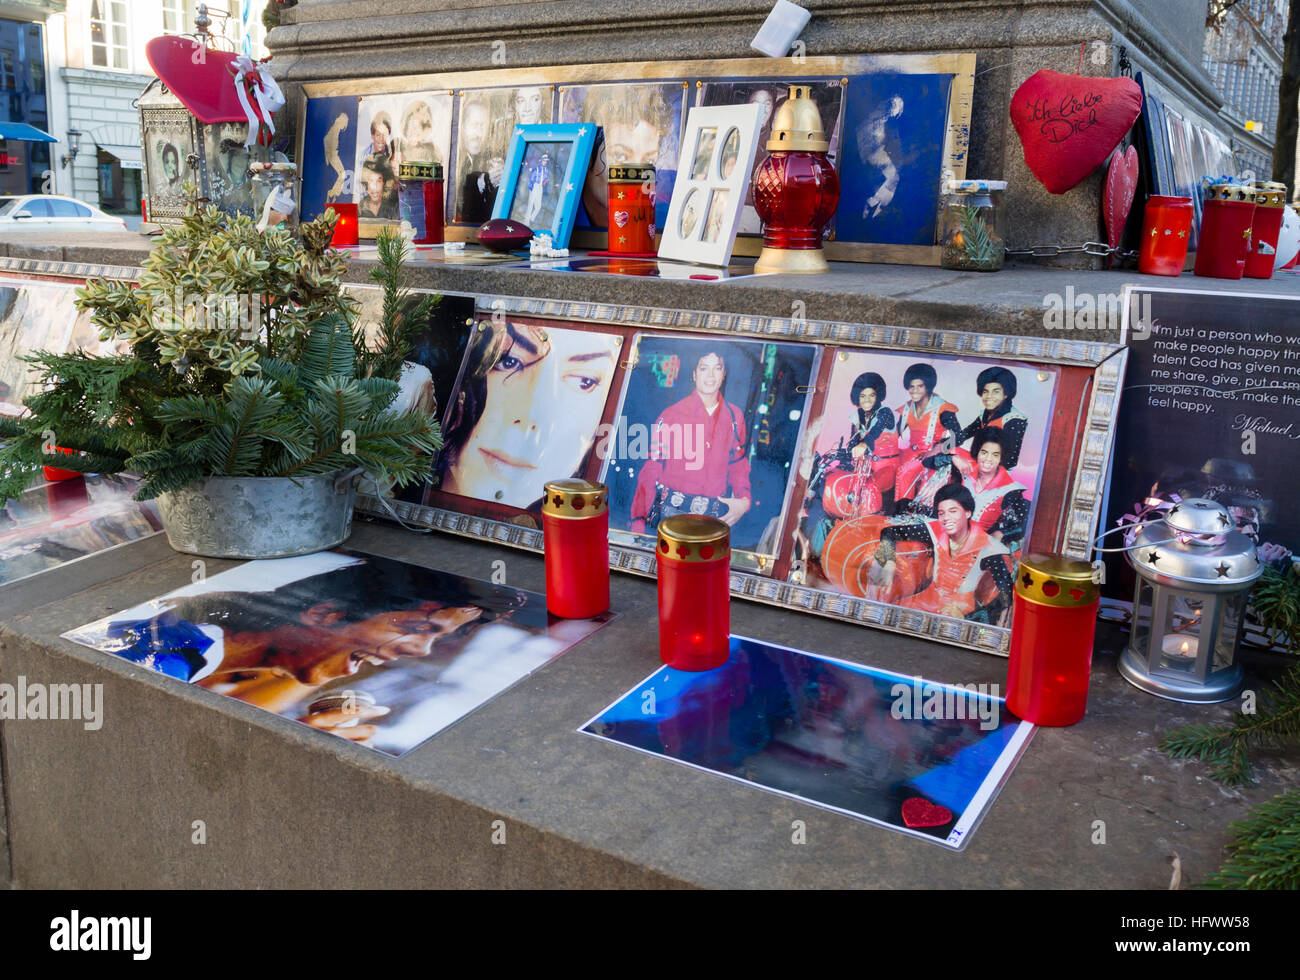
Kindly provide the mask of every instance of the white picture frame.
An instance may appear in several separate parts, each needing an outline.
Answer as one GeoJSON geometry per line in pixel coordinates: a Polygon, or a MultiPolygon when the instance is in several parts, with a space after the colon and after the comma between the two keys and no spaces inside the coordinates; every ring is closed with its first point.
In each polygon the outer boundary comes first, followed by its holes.
{"type": "Polygon", "coordinates": [[[677,176],[658,254],[660,258],[680,260],[713,266],[729,265],[752,171],[762,122],[762,106],[750,103],[736,106],[691,107],[681,148],[677,176]]]}

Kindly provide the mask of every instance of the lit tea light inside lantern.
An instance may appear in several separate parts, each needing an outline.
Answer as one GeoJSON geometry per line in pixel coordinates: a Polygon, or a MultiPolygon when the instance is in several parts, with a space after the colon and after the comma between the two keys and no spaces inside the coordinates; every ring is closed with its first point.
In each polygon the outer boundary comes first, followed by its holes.
{"type": "Polygon", "coordinates": [[[1194,661],[1197,656],[1199,647],[1198,638],[1194,637],[1185,637],[1175,634],[1164,638],[1162,642],[1163,653],[1168,657],[1183,661],[1194,661]]]}

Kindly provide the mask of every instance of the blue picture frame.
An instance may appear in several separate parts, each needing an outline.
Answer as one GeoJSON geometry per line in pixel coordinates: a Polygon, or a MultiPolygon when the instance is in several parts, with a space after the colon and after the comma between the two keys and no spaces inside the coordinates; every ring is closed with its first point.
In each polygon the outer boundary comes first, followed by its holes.
{"type": "Polygon", "coordinates": [[[550,234],[554,248],[567,248],[573,229],[595,141],[597,127],[589,123],[547,124],[516,125],[507,155],[501,188],[494,203],[492,217],[520,221],[537,234],[550,234]]]}

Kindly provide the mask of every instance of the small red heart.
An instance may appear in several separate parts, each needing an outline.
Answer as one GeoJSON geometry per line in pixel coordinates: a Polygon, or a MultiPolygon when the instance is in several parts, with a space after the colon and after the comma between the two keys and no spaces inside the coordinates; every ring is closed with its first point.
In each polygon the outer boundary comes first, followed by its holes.
{"type": "Polygon", "coordinates": [[[1131,146],[1124,153],[1117,152],[1113,155],[1109,166],[1102,199],[1104,216],[1107,232],[1108,243],[1113,249],[1118,246],[1134,200],[1137,184],[1139,169],[1138,153],[1135,147],[1131,146]]]}
{"type": "Polygon", "coordinates": [[[1103,162],[1129,130],[1141,111],[1142,99],[1140,87],[1130,78],[1105,78],[1070,75],[1045,69],[1037,72],[1020,85],[1011,99],[1010,115],[1023,147],[1026,165],[1051,193],[1060,194],[1076,186],[1103,162]]]}
{"type": "Polygon", "coordinates": [[[949,823],[954,819],[950,809],[935,804],[921,797],[913,797],[906,800],[902,805],[902,817],[905,824],[908,828],[938,827],[949,823]]]}

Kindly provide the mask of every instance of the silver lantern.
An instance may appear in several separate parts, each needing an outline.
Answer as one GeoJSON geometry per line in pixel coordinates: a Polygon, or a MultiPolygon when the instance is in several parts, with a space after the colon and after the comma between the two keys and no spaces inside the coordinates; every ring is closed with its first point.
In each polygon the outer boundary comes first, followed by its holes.
{"type": "Polygon", "coordinates": [[[1243,672],[1236,660],[1248,592],[1263,570],[1253,541],[1237,529],[1227,509],[1213,500],[1194,498],[1183,500],[1166,512],[1163,520],[1144,525],[1125,552],[1137,575],[1131,638],[1118,663],[1123,678],[1145,691],[1177,702],[1213,703],[1232,699],[1243,686],[1243,672]],[[1144,606],[1151,611],[1149,626],[1141,623],[1138,616],[1144,606]]]}

